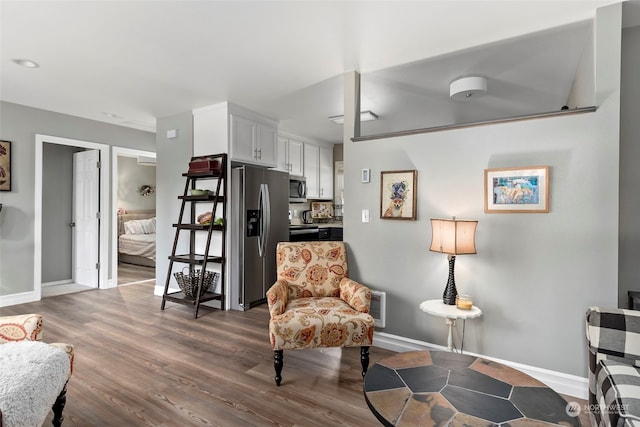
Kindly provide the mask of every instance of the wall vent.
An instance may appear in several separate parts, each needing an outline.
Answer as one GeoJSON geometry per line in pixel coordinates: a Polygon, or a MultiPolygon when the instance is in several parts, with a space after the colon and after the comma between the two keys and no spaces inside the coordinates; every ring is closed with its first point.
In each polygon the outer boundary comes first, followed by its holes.
{"type": "Polygon", "coordinates": [[[374,318],[375,322],[375,327],[384,328],[386,321],[386,292],[382,291],[372,291],[372,295],[370,307],[370,315],[374,318]]]}

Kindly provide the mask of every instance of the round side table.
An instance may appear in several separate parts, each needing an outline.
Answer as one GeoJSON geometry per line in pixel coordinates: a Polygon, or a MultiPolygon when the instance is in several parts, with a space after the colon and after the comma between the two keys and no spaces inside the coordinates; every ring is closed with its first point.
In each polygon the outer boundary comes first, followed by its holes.
{"type": "MultiPolygon", "coordinates": [[[[424,312],[439,317],[445,318],[445,323],[449,326],[448,333],[447,348],[449,351],[453,351],[453,338],[452,329],[455,324],[456,319],[461,319],[464,321],[482,316],[482,310],[476,306],[473,306],[468,310],[463,310],[458,308],[454,305],[448,305],[443,303],[442,299],[436,299],[432,300],[427,300],[422,302],[419,307],[424,312]]],[[[464,333],[463,335],[461,345],[461,352],[462,352],[464,341],[464,333]]]]}

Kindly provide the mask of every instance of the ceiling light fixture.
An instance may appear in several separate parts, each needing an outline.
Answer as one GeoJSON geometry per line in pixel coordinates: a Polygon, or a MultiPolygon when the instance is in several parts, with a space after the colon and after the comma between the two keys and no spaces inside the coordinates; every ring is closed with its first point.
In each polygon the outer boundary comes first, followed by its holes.
{"type": "Polygon", "coordinates": [[[39,64],[31,60],[27,59],[12,59],[12,61],[18,65],[28,68],[39,68],[40,66],[39,64]]]}
{"type": "MultiPolygon", "coordinates": [[[[369,121],[373,121],[378,119],[378,115],[377,115],[369,110],[360,113],[360,121],[362,122],[369,121]]],[[[337,115],[339,116],[335,116],[329,117],[329,120],[337,124],[344,124],[344,115],[337,115]]]]}
{"type": "Polygon", "coordinates": [[[450,98],[454,100],[466,100],[479,97],[483,95],[487,92],[487,79],[483,77],[473,76],[465,77],[452,81],[450,85],[450,98]]]}

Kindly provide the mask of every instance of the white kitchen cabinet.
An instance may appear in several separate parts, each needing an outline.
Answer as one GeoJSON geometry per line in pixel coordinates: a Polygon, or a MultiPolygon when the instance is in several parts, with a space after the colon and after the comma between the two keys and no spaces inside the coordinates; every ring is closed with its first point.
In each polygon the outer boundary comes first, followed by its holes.
{"type": "Polygon", "coordinates": [[[320,147],[319,152],[319,198],[322,199],[333,200],[333,150],[330,148],[320,147]]]}
{"type": "Polygon", "coordinates": [[[303,142],[281,135],[278,139],[278,154],[277,169],[288,172],[292,175],[301,176],[304,174],[303,165],[303,142]]]}
{"type": "Polygon", "coordinates": [[[333,198],[333,152],[331,148],[321,147],[316,145],[304,143],[304,174],[307,184],[307,199],[330,200],[333,198]]]}
{"type": "Polygon", "coordinates": [[[319,181],[319,146],[306,143],[304,145],[304,175],[306,179],[307,189],[307,199],[318,199],[320,194],[319,181]]]}
{"type": "Polygon", "coordinates": [[[277,163],[278,144],[276,127],[245,118],[236,114],[230,114],[230,156],[232,160],[239,161],[271,167],[276,167],[277,163]]]}

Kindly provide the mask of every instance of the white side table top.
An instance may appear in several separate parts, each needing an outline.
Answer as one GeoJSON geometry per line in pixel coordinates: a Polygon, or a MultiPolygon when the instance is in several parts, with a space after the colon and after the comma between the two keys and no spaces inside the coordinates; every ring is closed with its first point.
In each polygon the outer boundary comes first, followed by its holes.
{"type": "Polygon", "coordinates": [[[479,317],[482,315],[481,309],[476,306],[472,306],[471,310],[463,310],[458,308],[454,305],[448,305],[443,303],[442,299],[425,300],[419,306],[422,311],[432,315],[452,319],[469,319],[479,317]]]}

